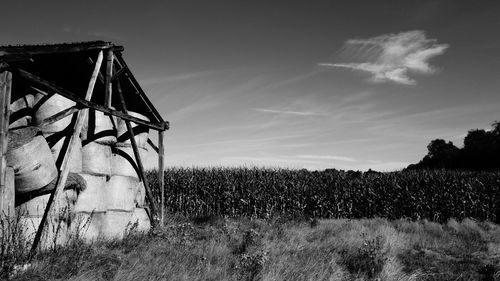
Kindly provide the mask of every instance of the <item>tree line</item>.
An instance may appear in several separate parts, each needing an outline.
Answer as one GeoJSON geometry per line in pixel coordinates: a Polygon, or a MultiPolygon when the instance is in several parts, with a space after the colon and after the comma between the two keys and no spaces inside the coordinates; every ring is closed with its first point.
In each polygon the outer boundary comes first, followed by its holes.
{"type": "Polygon", "coordinates": [[[469,130],[464,140],[463,148],[458,148],[450,141],[446,141],[442,139],[435,139],[431,141],[427,147],[428,151],[427,155],[418,163],[409,165],[406,169],[442,169],[465,170],[480,170],[487,171],[500,170],[500,121],[495,121],[492,125],[492,130],[479,129],[469,130]]]}

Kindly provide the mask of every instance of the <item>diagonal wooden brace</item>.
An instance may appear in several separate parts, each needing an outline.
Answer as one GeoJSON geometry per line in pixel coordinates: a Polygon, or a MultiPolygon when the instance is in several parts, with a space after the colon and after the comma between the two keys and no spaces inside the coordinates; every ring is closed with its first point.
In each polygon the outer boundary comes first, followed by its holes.
{"type": "MultiPolygon", "coordinates": [[[[69,172],[69,163],[73,150],[76,146],[76,142],[78,139],[88,112],[88,107],[79,111],[73,133],[71,136],[70,143],[64,156],[57,182],[56,187],[51,195],[49,199],[41,221],[34,239],[29,257],[30,261],[36,253],[37,248],[42,235],[44,226],[49,216],[53,216],[52,212],[53,202],[58,202],[64,188],[69,172]]],[[[103,59],[103,52],[100,51],[96,62],[94,70],[90,79],[87,91],[85,96],[85,100],[89,101],[92,96],[94,88],[103,59]]]]}

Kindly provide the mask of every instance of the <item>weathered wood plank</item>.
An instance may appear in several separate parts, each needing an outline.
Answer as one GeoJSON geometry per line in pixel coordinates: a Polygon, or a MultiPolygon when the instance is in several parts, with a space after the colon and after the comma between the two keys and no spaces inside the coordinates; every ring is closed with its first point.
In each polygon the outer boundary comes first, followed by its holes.
{"type": "Polygon", "coordinates": [[[6,101],[7,93],[6,89],[7,83],[7,72],[2,72],[0,75],[0,151],[1,155],[0,164],[0,188],[3,189],[5,182],[5,156],[3,152],[4,150],[4,139],[6,138],[5,129],[6,131],[5,124],[5,115],[7,106],[6,101]]]}
{"type": "MultiPolygon", "coordinates": [[[[148,183],[147,178],[146,179],[142,161],[137,145],[131,124],[129,120],[125,120],[125,121],[130,138],[136,162],[139,169],[139,175],[145,187],[147,198],[150,204],[151,214],[151,223],[153,226],[157,224],[154,218],[157,213],[158,207],[157,209],[156,202],[153,196],[148,183]]],[[[122,107],[122,111],[126,114],[128,114],[128,112],[124,97],[121,88],[120,81],[117,81],[116,88],[120,101],[122,107]]]]}
{"type": "Polygon", "coordinates": [[[125,73],[126,69],[125,68],[121,68],[113,75],[112,80],[112,81],[116,81],[121,75],[125,73]]]}
{"type": "Polygon", "coordinates": [[[148,138],[147,143],[148,141],[148,144],[157,152],[155,153],[159,153],[159,148],[153,143],[151,139],[148,138]]]}
{"type": "MultiPolygon", "coordinates": [[[[98,74],[98,78],[100,82],[104,84],[105,83],[105,79],[104,76],[100,71],[98,74]]],[[[91,65],[95,65],[95,62],[94,61],[90,56],[87,60],[88,64],[91,65]]]]}
{"type": "Polygon", "coordinates": [[[165,194],[164,193],[164,131],[158,131],[158,144],[159,148],[158,157],[158,174],[160,186],[161,200],[161,216],[160,218],[161,226],[164,226],[165,205],[164,198],[165,194]]]}
{"type": "Polygon", "coordinates": [[[105,96],[104,100],[105,100],[104,104],[107,108],[111,107],[112,101],[112,85],[113,65],[114,55],[112,50],[111,49],[107,51],[106,58],[106,66],[105,87],[105,96]]]}
{"type": "Polygon", "coordinates": [[[6,159],[5,155],[7,151],[8,141],[8,131],[10,112],[11,86],[12,80],[12,76],[11,72],[5,71],[0,74],[0,151],[1,155],[0,164],[0,190],[3,190],[5,188],[6,164],[6,159]]]}
{"type": "MultiPolygon", "coordinates": [[[[51,214],[53,202],[59,202],[59,198],[66,183],[67,178],[69,174],[69,162],[74,148],[81,132],[85,120],[89,109],[85,108],[78,113],[76,122],[73,133],[71,136],[69,145],[64,155],[63,161],[60,168],[60,172],[58,177],[56,186],[48,201],[45,211],[37,231],[30,253],[30,258],[32,258],[36,252],[43,230],[46,221],[48,217],[56,214],[51,214]]],[[[102,63],[103,57],[103,52],[100,50],[94,70],[90,79],[85,98],[87,101],[91,99],[96,81],[98,76],[98,73],[102,63]]],[[[60,208],[56,208],[57,211],[60,208]]]]}
{"type": "Polygon", "coordinates": [[[4,59],[9,60],[9,57],[13,57],[26,56],[28,59],[30,55],[46,54],[57,53],[62,53],[81,52],[86,51],[112,49],[120,52],[124,50],[123,46],[116,46],[109,42],[99,41],[94,42],[62,44],[42,45],[9,46],[0,47],[0,51],[4,54],[0,56],[0,59],[4,59]]]}
{"type": "Polygon", "coordinates": [[[70,115],[76,113],[80,109],[83,107],[79,106],[73,106],[55,114],[52,116],[45,119],[39,124],[37,124],[37,127],[41,128],[46,125],[56,122],[70,115]]]}

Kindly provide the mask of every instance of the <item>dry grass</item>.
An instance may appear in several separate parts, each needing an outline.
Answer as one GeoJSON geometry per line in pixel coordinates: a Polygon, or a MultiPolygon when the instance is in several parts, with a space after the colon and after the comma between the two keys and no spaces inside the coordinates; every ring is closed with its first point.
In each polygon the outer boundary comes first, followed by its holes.
{"type": "Polygon", "coordinates": [[[147,235],[130,234],[121,242],[98,242],[89,246],[75,240],[64,248],[60,247],[38,255],[29,267],[14,275],[10,272],[10,280],[261,280],[462,280],[498,280],[500,266],[500,226],[487,222],[481,223],[466,219],[460,222],[452,220],[443,225],[423,220],[416,222],[402,220],[392,221],[381,219],[302,221],[269,221],[245,219],[225,219],[213,217],[202,219],[190,220],[181,218],[171,219],[166,226],[147,235]]]}

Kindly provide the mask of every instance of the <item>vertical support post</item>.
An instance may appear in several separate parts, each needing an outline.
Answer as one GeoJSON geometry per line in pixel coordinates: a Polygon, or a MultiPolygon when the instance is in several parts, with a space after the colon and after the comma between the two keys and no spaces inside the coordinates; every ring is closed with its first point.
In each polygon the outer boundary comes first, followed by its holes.
{"type": "Polygon", "coordinates": [[[1,155],[0,164],[0,217],[6,215],[10,217],[14,215],[13,207],[14,203],[13,190],[7,190],[7,188],[15,188],[13,187],[6,186],[6,157],[8,142],[8,130],[10,114],[11,87],[12,79],[12,74],[8,71],[0,72],[0,151],[1,155]]]}
{"type": "MultiPolygon", "coordinates": [[[[88,108],[84,108],[78,112],[75,126],[71,136],[69,145],[64,155],[63,161],[61,165],[60,170],[55,189],[51,194],[48,201],[41,221],[34,239],[30,253],[29,259],[33,258],[42,235],[44,226],[49,214],[52,216],[51,212],[53,204],[53,202],[57,202],[66,184],[67,178],[69,174],[69,163],[73,150],[76,146],[76,142],[78,139],[85,120],[88,113],[88,108]]],[[[103,52],[100,51],[91,77],[89,83],[85,97],[85,100],[89,101],[92,96],[94,88],[103,59],[103,52]]]]}
{"type": "MultiPolygon", "coordinates": [[[[151,223],[154,227],[156,223],[154,217],[157,213],[158,209],[150,188],[148,184],[147,179],[145,176],[144,169],[139,151],[137,145],[131,124],[129,120],[125,120],[125,121],[130,138],[134,154],[139,170],[139,175],[145,187],[147,197],[150,204],[151,212],[151,223]]],[[[124,98],[119,80],[116,80],[116,88],[120,101],[123,113],[128,114],[128,112],[124,98]]]]}
{"type": "Polygon", "coordinates": [[[112,102],[112,83],[111,83],[113,72],[113,68],[114,54],[112,49],[111,48],[107,51],[106,56],[106,66],[105,87],[105,98],[104,105],[108,108],[111,106],[112,102]]]}
{"type": "Polygon", "coordinates": [[[160,186],[161,200],[160,199],[161,216],[160,218],[161,226],[164,226],[165,207],[164,196],[165,198],[164,189],[164,131],[160,130],[158,132],[158,174],[160,186]]]}

